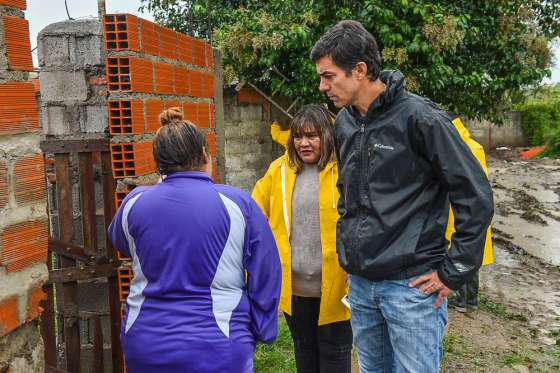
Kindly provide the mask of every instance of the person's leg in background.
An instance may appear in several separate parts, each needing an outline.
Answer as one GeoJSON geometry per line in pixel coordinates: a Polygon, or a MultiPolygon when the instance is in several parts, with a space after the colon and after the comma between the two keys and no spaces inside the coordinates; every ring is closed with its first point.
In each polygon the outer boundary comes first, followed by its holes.
{"type": "Polygon", "coordinates": [[[470,280],[466,283],[466,301],[467,305],[473,310],[478,309],[479,305],[478,301],[479,283],[479,271],[477,271],[470,280]]]}
{"type": "Polygon", "coordinates": [[[358,276],[353,275],[349,275],[349,291],[348,298],[351,310],[351,322],[354,345],[358,354],[359,364],[361,373],[365,373],[394,372],[394,367],[393,352],[389,338],[387,325],[379,307],[379,301],[376,292],[380,282],[374,282],[358,276]]]}
{"type": "Polygon", "coordinates": [[[297,373],[320,373],[319,352],[317,334],[320,302],[320,298],[309,298],[294,296],[292,298],[292,315],[284,314],[293,339],[297,373]]]}
{"type": "Polygon", "coordinates": [[[318,327],[318,341],[319,351],[320,373],[351,373],[352,332],[350,321],[349,320],[322,325],[318,327]]]}

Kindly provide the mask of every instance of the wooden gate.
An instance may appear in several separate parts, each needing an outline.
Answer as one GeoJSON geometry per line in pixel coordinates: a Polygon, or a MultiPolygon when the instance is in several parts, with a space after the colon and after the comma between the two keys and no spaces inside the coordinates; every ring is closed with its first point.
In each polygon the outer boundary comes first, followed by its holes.
{"type": "Polygon", "coordinates": [[[116,251],[104,234],[98,234],[96,204],[103,204],[103,228],[105,233],[115,212],[115,189],[108,138],[91,140],[48,140],[41,143],[42,150],[54,170],[51,197],[49,201],[49,220],[52,227],[49,240],[49,282],[43,287],[49,298],[43,303],[42,332],[45,345],[46,372],[104,372],[104,358],[102,318],[106,318],[108,312],[83,312],[79,308],[80,284],[95,279],[107,279],[108,294],[112,372],[117,373],[123,372],[122,352],[119,338],[121,315],[117,278],[117,270],[120,263],[116,251]],[[81,341],[85,332],[80,324],[88,326],[88,338],[93,334],[91,366],[81,366],[83,347],[81,341]],[[80,193],[72,193],[76,183],[80,193]],[[102,201],[96,201],[96,196],[101,196],[102,201]],[[55,238],[52,231],[59,231],[55,238]],[[81,232],[75,231],[77,227],[81,228],[81,232]],[[76,220],[82,224],[76,225],[76,220]],[[100,241],[104,237],[104,244],[100,241]]]}

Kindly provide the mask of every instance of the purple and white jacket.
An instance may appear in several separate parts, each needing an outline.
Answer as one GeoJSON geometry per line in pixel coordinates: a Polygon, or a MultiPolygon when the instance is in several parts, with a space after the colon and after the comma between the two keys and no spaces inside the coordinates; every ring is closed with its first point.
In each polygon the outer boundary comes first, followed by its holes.
{"type": "Polygon", "coordinates": [[[141,372],[221,372],[244,373],[253,371],[253,354],[256,341],[271,342],[276,338],[278,308],[281,280],[281,270],[277,247],[267,221],[258,206],[245,192],[228,186],[216,184],[203,172],[178,172],[168,176],[162,183],[149,187],[137,187],[126,197],[109,227],[109,236],[114,245],[125,255],[131,257],[134,274],[126,304],[121,336],[128,371],[132,373],[141,372]]]}

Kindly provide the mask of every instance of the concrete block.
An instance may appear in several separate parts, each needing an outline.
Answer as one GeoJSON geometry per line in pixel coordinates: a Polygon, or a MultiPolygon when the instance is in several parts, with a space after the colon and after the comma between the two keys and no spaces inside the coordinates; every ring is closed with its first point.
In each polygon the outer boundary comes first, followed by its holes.
{"type": "Polygon", "coordinates": [[[46,135],[64,135],[70,133],[70,127],[69,123],[66,119],[65,113],[66,109],[64,106],[44,106],[42,109],[42,121],[43,133],[46,135]]]}
{"type": "Polygon", "coordinates": [[[99,35],[90,35],[82,37],[75,37],[75,46],[72,64],[79,67],[83,67],[97,65],[104,65],[103,44],[103,38],[99,35]]]}
{"type": "Polygon", "coordinates": [[[102,35],[102,22],[98,19],[80,19],[78,20],[70,20],[54,23],[47,26],[39,32],[38,39],[48,35],[102,35]]]}
{"type": "Polygon", "coordinates": [[[42,71],[39,75],[41,87],[41,98],[42,102],[77,101],[85,101],[87,98],[88,90],[84,71],[74,71],[70,72],[64,71],[42,71]]]}
{"type": "Polygon", "coordinates": [[[69,36],[62,35],[64,36],[48,36],[38,39],[38,56],[39,66],[44,67],[63,66],[69,64],[71,61],[70,57],[69,36]]]}
{"type": "Polygon", "coordinates": [[[104,133],[108,127],[108,114],[106,106],[86,106],[86,113],[85,120],[80,120],[80,127],[82,132],[89,133],[104,133]]]}

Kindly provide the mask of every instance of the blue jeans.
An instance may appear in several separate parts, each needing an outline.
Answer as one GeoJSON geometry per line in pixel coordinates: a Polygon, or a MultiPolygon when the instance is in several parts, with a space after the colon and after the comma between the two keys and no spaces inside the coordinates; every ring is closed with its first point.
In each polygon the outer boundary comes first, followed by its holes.
{"type": "Polygon", "coordinates": [[[351,308],[351,322],[355,344],[358,354],[361,373],[392,373],[411,372],[426,373],[439,372],[440,362],[443,356],[443,339],[448,317],[446,299],[437,310],[434,306],[437,294],[425,295],[416,288],[409,288],[408,283],[415,278],[399,280],[371,281],[359,276],[349,275],[349,293],[348,297],[351,308]]]}

